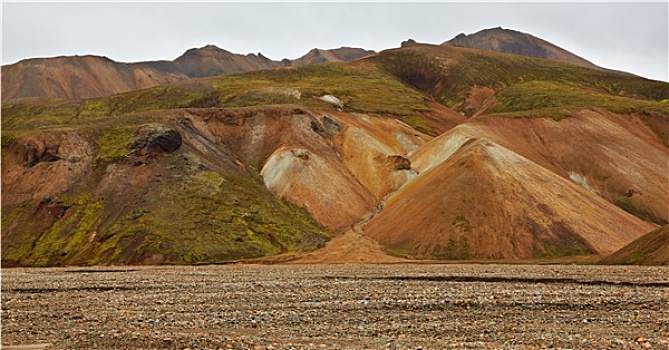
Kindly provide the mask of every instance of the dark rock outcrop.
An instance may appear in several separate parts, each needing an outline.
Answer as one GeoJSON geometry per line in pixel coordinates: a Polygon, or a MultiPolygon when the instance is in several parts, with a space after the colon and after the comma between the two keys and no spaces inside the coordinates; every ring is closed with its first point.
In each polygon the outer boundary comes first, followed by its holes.
{"type": "Polygon", "coordinates": [[[144,153],[160,151],[170,153],[175,151],[182,145],[182,137],[180,133],[175,130],[162,125],[143,125],[137,129],[136,133],[135,140],[130,146],[130,148],[139,153],[144,153]]]}

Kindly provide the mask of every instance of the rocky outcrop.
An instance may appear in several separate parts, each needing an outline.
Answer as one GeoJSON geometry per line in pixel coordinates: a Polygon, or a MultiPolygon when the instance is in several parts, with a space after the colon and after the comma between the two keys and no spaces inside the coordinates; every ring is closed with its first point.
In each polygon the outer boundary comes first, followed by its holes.
{"type": "Polygon", "coordinates": [[[40,162],[53,162],[61,159],[58,155],[58,151],[60,144],[51,143],[43,138],[35,137],[30,137],[20,143],[15,143],[12,147],[18,158],[24,165],[26,167],[31,167],[40,162]]]}
{"type": "Polygon", "coordinates": [[[145,125],[138,128],[136,132],[135,141],[129,146],[134,152],[146,154],[146,153],[159,151],[171,153],[177,150],[182,145],[182,137],[180,133],[175,130],[162,125],[157,125],[145,125]]]}
{"type": "Polygon", "coordinates": [[[2,178],[3,208],[28,201],[40,201],[44,198],[51,197],[55,198],[59,194],[69,190],[78,184],[90,171],[95,155],[96,146],[84,132],[60,132],[33,134],[10,141],[8,153],[3,150],[2,169],[2,178]]]}

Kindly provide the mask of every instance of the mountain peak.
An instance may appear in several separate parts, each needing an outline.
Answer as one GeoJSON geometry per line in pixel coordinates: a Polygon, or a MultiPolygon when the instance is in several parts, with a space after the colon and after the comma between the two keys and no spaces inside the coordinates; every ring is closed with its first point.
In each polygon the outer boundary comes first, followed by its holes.
{"type": "Polygon", "coordinates": [[[222,49],[217,46],[212,44],[208,44],[200,48],[193,48],[186,51],[179,57],[175,61],[186,59],[203,58],[216,58],[233,55],[233,53],[226,50],[222,49]]]}
{"type": "Polygon", "coordinates": [[[331,62],[351,61],[360,58],[376,53],[373,51],[360,48],[344,47],[346,46],[334,49],[325,49],[313,48],[305,55],[291,62],[291,66],[297,66],[320,63],[331,62]]]}
{"type": "Polygon", "coordinates": [[[533,35],[512,29],[505,29],[501,27],[485,29],[475,33],[467,35],[462,33],[450,40],[441,44],[464,47],[475,49],[505,53],[552,60],[594,69],[602,69],[594,64],[574,54],[551,43],[541,39],[533,35]]]}

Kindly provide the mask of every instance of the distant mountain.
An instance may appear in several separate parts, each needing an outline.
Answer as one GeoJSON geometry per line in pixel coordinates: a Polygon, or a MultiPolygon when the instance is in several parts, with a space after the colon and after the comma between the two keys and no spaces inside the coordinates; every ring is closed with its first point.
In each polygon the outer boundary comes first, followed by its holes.
{"type": "Polygon", "coordinates": [[[208,45],[201,48],[187,50],[183,55],[172,61],[152,61],[133,63],[124,63],[116,62],[105,57],[93,56],[66,56],[62,57],[30,59],[2,67],[2,102],[17,98],[40,97],[82,99],[109,96],[115,94],[150,87],[169,84],[181,80],[214,76],[269,68],[292,67],[318,63],[348,61],[357,59],[375,53],[371,51],[354,48],[344,48],[328,50],[313,49],[303,57],[293,60],[274,61],[260,54],[251,54],[245,55],[235,54],[212,45],[208,45]]]}
{"type": "MultiPolygon", "coordinates": [[[[261,69],[281,67],[281,63],[271,60],[261,54],[255,54],[241,55],[232,53],[213,45],[208,45],[201,48],[188,50],[181,56],[171,62],[172,66],[172,70],[180,73],[190,78],[199,78],[261,69]]],[[[152,65],[148,63],[149,66],[156,67],[156,65],[152,65]]],[[[160,65],[161,69],[164,66],[160,65]]],[[[169,69],[166,65],[165,68],[169,69]]]]}
{"type": "Polygon", "coordinates": [[[119,93],[161,85],[165,85],[188,78],[177,71],[166,71],[148,66],[136,65],[116,62],[105,57],[93,56],[70,56],[66,57],[45,58],[24,60],[14,64],[2,67],[2,102],[16,98],[37,97],[44,97],[82,99],[107,96],[119,93]]]}
{"type": "Polygon", "coordinates": [[[370,50],[366,50],[358,48],[342,47],[343,48],[329,50],[313,49],[303,56],[290,62],[290,66],[294,67],[312,64],[328,62],[340,62],[351,61],[356,59],[374,54],[375,52],[370,50]]]}
{"type": "Polygon", "coordinates": [[[470,35],[460,34],[454,38],[441,44],[444,45],[450,45],[519,55],[552,60],[594,69],[603,69],[594,64],[574,54],[551,43],[529,34],[513,30],[499,28],[486,29],[470,35]]]}

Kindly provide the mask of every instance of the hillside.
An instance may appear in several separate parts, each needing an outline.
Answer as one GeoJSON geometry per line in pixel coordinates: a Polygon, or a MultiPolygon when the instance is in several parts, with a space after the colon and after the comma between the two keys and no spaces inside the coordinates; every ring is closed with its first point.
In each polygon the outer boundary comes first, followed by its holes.
{"type": "MultiPolygon", "coordinates": [[[[669,84],[546,60],[449,46],[412,44],[355,61],[259,70],[198,79],[187,79],[168,85],[78,101],[58,99],[27,99],[2,104],[2,265],[30,265],[170,263],[207,263],[281,255],[276,261],[292,260],[311,250],[305,261],[329,261],[360,248],[366,259],[397,261],[396,257],[379,257],[378,247],[395,256],[423,259],[531,260],[597,258],[608,255],[669,220],[666,165],[669,158],[667,139],[669,84]],[[328,259],[319,259],[320,246],[328,252],[328,259]]],[[[346,261],[361,261],[347,255],[346,261]]]]}
{"type": "Polygon", "coordinates": [[[134,65],[115,62],[105,57],[91,56],[76,56],[72,57],[60,57],[44,59],[32,59],[21,61],[15,64],[2,67],[2,102],[17,98],[36,97],[45,97],[83,99],[112,95],[117,93],[141,89],[159,85],[166,85],[187,78],[178,72],[167,72],[148,67],[139,67],[134,65]]]}
{"type": "Polygon", "coordinates": [[[472,137],[463,124],[436,139],[410,157],[419,175],[388,199],[381,212],[363,230],[393,253],[415,257],[437,259],[509,259],[555,257],[593,254],[602,255],[608,254],[653,226],[629,215],[620,209],[580,186],[487,139],[472,137]]]}
{"type": "Polygon", "coordinates": [[[172,61],[152,61],[133,63],[116,62],[105,57],[93,56],[76,56],[30,59],[2,67],[2,101],[22,98],[39,97],[81,99],[109,96],[120,93],[157,86],[167,85],[182,80],[242,72],[254,70],[287,66],[295,67],[316,63],[350,61],[373,53],[374,52],[355,48],[344,48],[328,50],[314,49],[301,58],[294,60],[273,61],[260,54],[251,54],[245,55],[235,54],[212,45],[200,48],[187,50],[183,55],[172,61]]]}
{"type": "Polygon", "coordinates": [[[616,265],[620,264],[631,265],[669,265],[669,224],[640,237],[614,253],[608,256],[600,262],[603,264],[616,265]]]}
{"type": "MultiPolygon", "coordinates": [[[[396,188],[396,182],[408,176],[392,162],[380,162],[373,168],[388,175],[388,187],[368,188],[359,183],[340,155],[355,152],[347,148],[350,138],[386,130],[397,134],[393,137],[384,134],[382,152],[406,152],[430,137],[415,137],[416,131],[392,119],[373,117],[379,129],[363,125],[349,125],[345,118],[361,118],[347,113],[340,117],[332,105],[315,97],[326,86],[337,92],[358,80],[377,86],[377,90],[363,84],[349,91],[362,100],[350,104],[369,112],[389,110],[407,114],[417,110],[428,112],[423,96],[371,67],[320,66],[219,77],[84,101],[32,100],[3,104],[3,212],[3,266],[117,263],[193,263],[216,262],[317,249],[335,232],[353,224],[375,206],[376,197],[396,188]],[[197,105],[229,104],[227,108],[202,108],[197,105]],[[385,99],[385,93],[396,94],[396,100],[385,99]],[[310,76],[296,84],[294,77],[310,76]],[[290,176],[291,172],[300,172],[301,177],[290,176]]],[[[352,156],[348,164],[361,162],[352,156]]]]}

